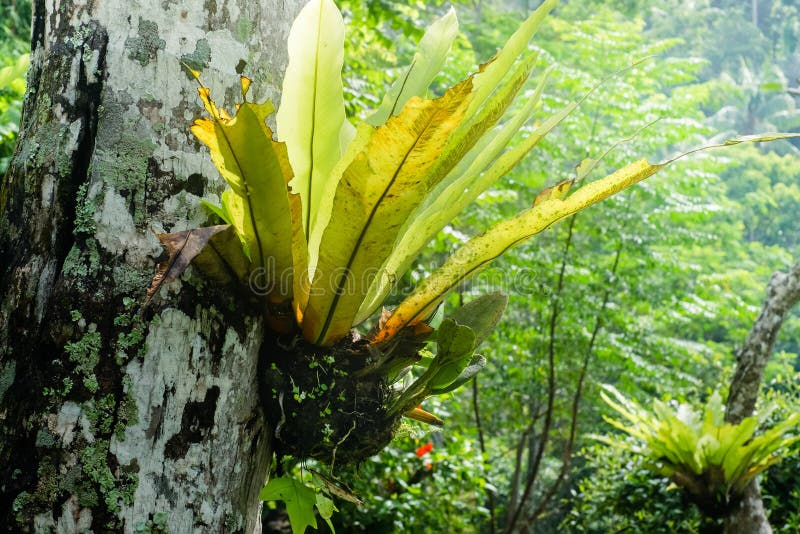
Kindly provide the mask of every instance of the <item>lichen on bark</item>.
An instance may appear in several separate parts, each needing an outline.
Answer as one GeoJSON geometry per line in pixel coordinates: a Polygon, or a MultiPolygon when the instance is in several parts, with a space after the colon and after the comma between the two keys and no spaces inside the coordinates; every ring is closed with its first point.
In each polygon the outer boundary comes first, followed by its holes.
{"type": "MultiPolygon", "coordinates": [[[[301,2],[225,2],[224,12],[206,13],[196,2],[147,0],[133,6],[119,1],[35,0],[32,60],[19,143],[0,192],[0,474],[0,522],[7,530],[128,530],[155,525],[174,531],[253,531],[259,526],[257,496],[269,464],[269,435],[259,411],[255,370],[262,329],[256,314],[237,308],[231,298],[202,283],[174,283],[145,314],[137,314],[160,249],[152,232],[196,226],[208,217],[199,205],[199,195],[218,193],[222,184],[206,157],[188,134],[188,124],[201,113],[195,87],[181,72],[180,58],[199,54],[207,69],[203,79],[219,88],[235,86],[242,60],[254,80],[281,80],[287,32],[301,2]],[[249,32],[242,31],[238,16],[247,16],[249,32]]],[[[278,97],[278,84],[264,84],[259,97],[278,97]]]]}
{"type": "MultiPolygon", "coordinates": [[[[772,355],[775,342],[788,312],[800,301],[800,261],[786,273],[778,271],[774,273],[767,286],[767,295],[761,311],[737,355],[736,371],[732,380],[726,408],[726,422],[737,424],[753,413],[761,387],[765,369],[772,355]]],[[[744,532],[755,534],[771,534],[772,530],[767,517],[757,480],[753,480],[747,487],[741,499],[724,519],[725,534],[744,532]]]]}

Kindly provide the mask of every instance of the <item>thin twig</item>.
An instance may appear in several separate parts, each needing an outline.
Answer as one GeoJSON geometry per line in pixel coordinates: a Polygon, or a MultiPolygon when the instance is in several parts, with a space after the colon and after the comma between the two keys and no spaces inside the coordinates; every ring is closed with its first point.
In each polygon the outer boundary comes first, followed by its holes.
{"type": "MultiPolygon", "coordinates": [[[[525,525],[528,526],[540,517],[565,478],[570,465],[577,431],[579,408],[586,375],[598,334],[602,327],[602,319],[611,294],[611,281],[609,281],[603,294],[602,302],[595,319],[595,323],[583,361],[572,405],[569,437],[562,456],[562,465],[557,478],[539,504],[534,512],[526,521],[525,525]]],[[[624,239],[620,237],[611,271],[612,279],[616,274],[624,243],[624,239]]],[[[631,194],[625,206],[630,206],[631,194]]]]}
{"type": "Polygon", "coordinates": [[[357,422],[354,420],[351,427],[341,440],[338,441],[334,447],[332,452],[332,456],[329,474],[333,476],[334,467],[335,463],[337,448],[344,443],[348,439],[350,435],[357,426],[357,422]]]}
{"type": "MultiPolygon", "coordinates": [[[[509,499],[509,509],[515,509],[519,501],[519,488],[522,470],[522,456],[530,435],[534,430],[536,419],[530,422],[528,426],[523,432],[515,449],[515,468],[513,478],[512,487],[509,499]]],[[[510,523],[511,517],[509,516],[504,530],[507,531],[510,527],[510,523]]]]}
{"type": "MultiPolygon", "coordinates": [[[[472,399],[473,409],[475,417],[482,460],[484,467],[484,471],[486,468],[485,459],[487,454],[482,424],[479,407],[479,400],[478,395],[479,389],[476,375],[472,381],[472,399]]],[[[496,530],[495,521],[495,502],[493,492],[487,489],[486,491],[488,500],[488,506],[490,514],[490,533],[495,534],[496,530]]]]}
{"type": "Polygon", "coordinates": [[[512,532],[530,495],[534,484],[538,476],[538,472],[547,443],[552,422],[555,393],[555,333],[559,311],[559,301],[563,288],[568,255],[572,240],[575,222],[577,216],[573,215],[569,221],[567,237],[564,248],[556,291],[553,297],[551,315],[549,327],[547,408],[541,434],[541,439],[534,458],[522,497],[514,511],[512,518],[506,526],[505,532],[512,532]]]}

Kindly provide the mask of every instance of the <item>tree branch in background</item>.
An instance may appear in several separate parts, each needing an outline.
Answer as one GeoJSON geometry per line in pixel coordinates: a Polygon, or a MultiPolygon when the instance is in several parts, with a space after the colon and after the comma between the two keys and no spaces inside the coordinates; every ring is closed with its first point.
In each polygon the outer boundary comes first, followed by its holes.
{"type": "MultiPolygon", "coordinates": [[[[484,435],[479,407],[479,390],[477,376],[472,380],[472,401],[480,447],[482,458],[486,459],[486,449],[484,435]]],[[[495,534],[496,530],[495,521],[495,503],[493,490],[487,489],[487,502],[490,514],[490,533],[495,534]]]]}
{"type": "MultiPolygon", "coordinates": [[[[598,310],[590,339],[582,363],[571,405],[569,436],[562,455],[562,464],[556,479],[547,491],[533,513],[525,518],[525,529],[534,523],[543,513],[565,479],[569,469],[577,433],[579,409],[584,385],[597,337],[603,325],[603,318],[611,295],[611,284],[616,276],[620,259],[624,246],[624,239],[620,238],[615,251],[609,279],[605,285],[601,305],[598,310]]],[[[572,216],[570,220],[557,287],[557,292],[554,299],[550,324],[549,342],[548,407],[545,413],[546,418],[539,446],[527,480],[523,496],[515,506],[512,498],[512,507],[515,511],[506,525],[505,532],[513,531],[519,519],[519,515],[524,509],[538,474],[541,457],[548,439],[554,405],[555,386],[554,365],[556,320],[559,312],[558,299],[563,289],[565,269],[569,251],[572,241],[576,216],[572,216]]],[[[626,200],[626,215],[631,202],[632,194],[626,200]]],[[[517,465],[517,475],[521,468],[517,465]]],[[[521,454],[518,449],[518,459],[521,454]]]]}
{"type": "MultiPolygon", "coordinates": [[[[753,413],[761,386],[765,368],[772,354],[777,335],[789,311],[800,299],[800,262],[797,262],[788,273],[778,271],[773,274],[767,287],[767,295],[762,309],[737,356],[737,362],[735,374],[731,382],[726,412],[726,422],[737,424],[753,413]]],[[[731,514],[725,518],[725,533],[744,532],[759,534],[772,533],[764,508],[757,481],[753,480],[747,488],[741,502],[731,514]]]]}
{"type": "Polygon", "coordinates": [[[624,240],[621,238],[615,252],[615,256],[611,271],[611,276],[606,284],[601,305],[596,316],[595,323],[583,361],[572,403],[571,411],[570,434],[562,456],[562,465],[557,478],[531,516],[527,519],[526,524],[528,526],[544,513],[545,509],[566,477],[570,464],[577,432],[579,408],[586,375],[598,334],[602,327],[604,314],[610,297],[612,283],[617,271],[621,254],[623,249],[624,240]]]}
{"type": "Polygon", "coordinates": [[[548,380],[547,407],[540,440],[529,473],[525,488],[517,506],[506,525],[505,532],[512,532],[530,495],[535,482],[538,476],[539,468],[548,439],[552,421],[555,392],[555,333],[559,311],[559,300],[563,290],[565,273],[568,255],[572,240],[576,216],[572,216],[569,221],[568,230],[561,263],[555,296],[553,296],[549,330],[548,359],[548,380]]]}
{"type": "Polygon", "coordinates": [[[736,424],[752,414],[755,407],[765,368],[772,354],[775,340],[788,312],[800,299],[800,262],[797,262],[788,273],[778,271],[773,274],[767,287],[767,296],[761,312],[752,327],[744,344],[737,354],[737,367],[730,386],[730,392],[727,403],[726,421],[736,424]]]}

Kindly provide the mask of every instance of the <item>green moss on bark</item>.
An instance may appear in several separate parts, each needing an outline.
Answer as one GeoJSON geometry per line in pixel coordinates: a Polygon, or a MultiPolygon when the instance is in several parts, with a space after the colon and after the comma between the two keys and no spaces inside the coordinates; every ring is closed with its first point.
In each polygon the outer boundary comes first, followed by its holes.
{"type": "Polygon", "coordinates": [[[156,58],[158,50],[163,50],[167,43],[159,37],[158,26],[155,22],[144,19],[140,16],[138,27],[138,37],[134,37],[126,39],[125,48],[128,49],[128,57],[133,60],[139,62],[141,66],[145,66],[152,60],[156,58]]]}
{"type": "Polygon", "coordinates": [[[93,235],[96,230],[96,226],[94,221],[94,217],[96,210],[96,205],[87,198],[87,192],[89,187],[89,183],[84,183],[78,189],[76,201],[76,209],[74,229],[74,235],[93,235]]]}
{"type": "Polygon", "coordinates": [[[101,498],[110,512],[119,512],[122,504],[127,505],[132,504],[138,482],[138,466],[133,465],[118,469],[118,476],[114,474],[109,464],[109,440],[98,440],[86,446],[81,455],[81,460],[85,476],[97,485],[101,498]]]}
{"type": "Polygon", "coordinates": [[[192,53],[181,56],[181,61],[187,65],[192,69],[199,71],[203,70],[209,65],[211,58],[211,49],[207,39],[199,39],[195,45],[195,49],[192,53]]]}
{"type": "Polygon", "coordinates": [[[10,387],[12,385],[16,375],[16,361],[11,360],[6,362],[0,362],[0,403],[3,401],[5,394],[10,387]]]}
{"type": "Polygon", "coordinates": [[[94,374],[94,370],[100,360],[100,351],[102,347],[102,338],[99,332],[94,331],[90,331],[83,336],[80,340],[74,342],[70,342],[65,345],[65,350],[71,362],[76,363],[75,371],[81,376],[84,385],[89,391],[93,393],[97,392],[99,386],[96,378],[94,374]]]}

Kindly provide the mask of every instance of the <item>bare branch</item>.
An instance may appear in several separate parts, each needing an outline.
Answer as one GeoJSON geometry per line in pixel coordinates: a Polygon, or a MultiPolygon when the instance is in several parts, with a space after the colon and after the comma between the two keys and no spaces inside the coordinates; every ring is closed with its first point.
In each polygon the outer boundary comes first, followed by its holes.
{"type": "MultiPolygon", "coordinates": [[[[486,448],[482,423],[480,414],[479,403],[479,391],[477,376],[472,379],[472,391],[473,395],[472,399],[473,409],[475,417],[481,453],[483,458],[486,459],[486,448]]],[[[492,491],[487,488],[487,502],[490,514],[490,533],[495,534],[496,530],[495,505],[494,495],[492,491]]]]}
{"type": "Polygon", "coordinates": [[[534,458],[530,466],[529,475],[523,494],[509,521],[506,526],[505,532],[512,532],[531,493],[538,475],[540,465],[549,437],[552,420],[556,389],[555,382],[555,333],[559,311],[559,301],[563,290],[566,267],[573,236],[576,217],[574,214],[569,221],[567,236],[562,257],[557,286],[552,302],[552,308],[549,327],[547,408],[541,434],[541,439],[534,458]]]}
{"type": "Polygon", "coordinates": [[[753,413],[761,385],[765,368],[772,354],[775,340],[788,312],[800,299],[800,262],[797,262],[788,273],[778,271],[773,274],[767,287],[767,296],[760,314],[753,325],[744,344],[737,354],[737,364],[736,371],[731,383],[729,396],[727,401],[726,422],[738,423],[753,413]]]}
{"type": "MultiPolygon", "coordinates": [[[[765,368],[772,354],[777,335],[789,311],[800,299],[800,262],[797,262],[788,273],[778,271],[773,274],[767,286],[767,296],[761,311],[738,354],[736,371],[731,383],[726,412],[726,422],[737,424],[753,413],[761,386],[765,368]]],[[[752,479],[738,505],[724,520],[724,533],[729,534],[740,532],[748,532],[756,534],[771,534],[772,530],[766,515],[757,481],[752,479]]]]}

